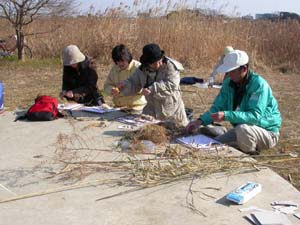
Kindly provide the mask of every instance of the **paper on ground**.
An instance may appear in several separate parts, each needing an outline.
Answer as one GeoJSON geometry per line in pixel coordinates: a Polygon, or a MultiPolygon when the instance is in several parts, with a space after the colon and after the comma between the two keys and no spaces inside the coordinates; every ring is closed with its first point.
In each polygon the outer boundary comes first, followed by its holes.
{"type": "Polygon", "coordinates": [[[275,201],[270,204],[273,206],[293,206],[298,207],[298,203],[296,203],[292,201],[275,201]]]}
{"type": "Polygon", "coordinates": [[[294,216],[299,219],[300,219],[300,213],[295,213],[294,216]]]}
{"type": "Polygon", "coordinates": [[[266,211],[266,210],[258,208],[259,207],[253,206],[249,206],[251,207],[241,208],[238,210],[241,212],[256,211],[266,211]]]}
{"type": "Polygon", "coordinates": [[[186,146],[195,148],[199,149],[204,148],[209,148],[213,146],[211,145],[218,144],[223,144],[207,136],[200,134],[197,135],[195,135],[178,138],[176,140],[180,143],[186,145],[186,146]]]}
{"type": "Polygon", "coordinates": [[[112,108],[110,109],[104,108],[100,106],[95,106],[91,107],[84,107],[80,108],[81,111],[85,111],[90,112],[97,113],[101,114],[111,112],[119,111],[121,109],[116,108],[112,108]]]}
{"type": "Polygon", "coordinates": [[[131,115],[128,116],[120,117],[116,119],[116,121],[126,124],[127,124],[140,127],[145,125],[148,124],[156,124],[160,122],[159,120],[149,120],[141,118],[141,116],[131,115]]]}
{"type": "Polygon", "coordinates": [[[296,210],[298,210],[298,207],[294,206],[273,206],[274,209],[279,212],[286,214],[291,214],[295,213],[296,210]]]}
{"type": "Polygon", "coordinates": [[[73,103],[69,103],[71,104],[59,104],[58,107],[59,110],[70,110],[77,109],[83,106],[83,104],[73,103]]]}
{"type": "Polygon", "coordinates": [[[131,125],[120,125],[119,124],[118,129],[133,129],[133,126],[131,125]]]}
{"type": "Polygon", "coordinates": [[[292,224],[288,218],[284,214],[273,212],[253,212],[255,213],[251,213],[251,215],[254,221],[258,224],[266,225],[269,224],[277,224],[288,225],[292,225],[292,224]]]}

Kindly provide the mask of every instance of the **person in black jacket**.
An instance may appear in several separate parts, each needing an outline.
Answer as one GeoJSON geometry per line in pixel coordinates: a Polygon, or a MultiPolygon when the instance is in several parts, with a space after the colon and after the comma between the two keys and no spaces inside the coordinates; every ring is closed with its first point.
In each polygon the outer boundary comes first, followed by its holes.
{"type": "Polygon", "coordinates": [[[74,101],[78,103],[82,103],[86,105],[102,105],[104,102],[103,96],[99,94],[97,86],[98,75],[95,69],[95,63],[81,52],[77,46],[73,45],[69,45],[63,49],[63,65],[64,63],[63,72],[63,77],[62,90],[60,94],[61,99],[65,98],[68,100],[74,101]]]}

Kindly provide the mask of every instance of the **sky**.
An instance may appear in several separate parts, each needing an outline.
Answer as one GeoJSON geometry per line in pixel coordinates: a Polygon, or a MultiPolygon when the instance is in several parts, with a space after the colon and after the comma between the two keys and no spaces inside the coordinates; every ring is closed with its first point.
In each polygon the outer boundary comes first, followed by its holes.
{"type": "MultiPolygon", "coordinates": [[[[198,1],[198,6],[203,6],[219,10],[221,9],[225,14],[232,15],[246,15],[250,14],[254,16],[257,13],[269,13],[281,11],[296,12],[294,13],[300,14],[300,0],[176,0],[171,0],[173,3],[178,2],[184,2],[189,5],[194,6],[198,1]]],[[[90,5],[94,5],[96,9],[104,11],[106,8],[114,6],[119,6],[120,2],[132,6],[134,0],[81,0],[81,9],[86,10],[88,9],[90,5]]],[[[137,1],[145,5],[152,4],[158,6],[162,2],[168,2],[168,0],[139,0],[137,1]]]]}

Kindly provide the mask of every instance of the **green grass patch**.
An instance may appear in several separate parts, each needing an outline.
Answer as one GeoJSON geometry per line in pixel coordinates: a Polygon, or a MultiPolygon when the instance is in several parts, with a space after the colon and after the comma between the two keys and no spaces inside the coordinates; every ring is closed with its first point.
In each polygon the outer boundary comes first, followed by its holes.
{"type": "Polygon", "coordinates": [[[61,60],[60,58],[56,58],[38,59],[27,59],[23,61],[18,60],[17,57],[18,56],[10,56],[6,57],[0,58],[0,67],[6,67],[21,68],[40,69],[47,67],[55,66],[56,67],[61,66],[61,60]]]}

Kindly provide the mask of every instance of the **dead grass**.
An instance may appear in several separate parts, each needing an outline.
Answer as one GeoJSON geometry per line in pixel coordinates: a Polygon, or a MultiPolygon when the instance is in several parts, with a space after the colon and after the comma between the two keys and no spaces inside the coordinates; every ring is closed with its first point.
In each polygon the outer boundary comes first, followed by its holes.
{"type": "MultiPolygon", "coordinates": [[[[54,32],[26,37],[28,44],[32,49],[34,57],[39,58],[60,57],[63,47],[70,44],[77,44],[83,52],[91,56],[97,57],[100,62],[106,64],[111,63],[111,50],[116,44],[125,43],[133,52],[134,58],[140,58],[142,46],[150,42],[156,42],[171,56],[183,63],[185,67],[193,69],[202,69],[211,68],[222,53],[224,46],[231,45],[235,48],[247,51],[251,57],[253,66],[259,69],[266,67],[284,72],[299,71],[300,65],[300,60],[298,56],[300,51],[300,45],[298,39],[300,32],[299,22],[295,21],[272,22],[268,21],[250,21],[220,17],[205,17],[182,12],[173,16],[151,17],[124,17],[121,9],[103,16],[83,16],[75,18],[46,18],[35,22],[28,27],[26,33],[33,33],[41,30],[57,30],[54,32]]],[[[6,22],[0,19],[0,37],[4,37],[14,32],[6,22]]]]}
{"type": "Polygon", "coordinates": [[[159,144],[164,143],[169,140],[169,133],[165,127],[158,125],[146,125],[146,126],[137,131],[133,132],[132,131],[131,137],[132,139],[141,140],[148,140],[153,142],[154,143],[159,144]]]}
{"type": "MultiPolygon", "coordinates": [[[[112,47],[120,43],[126,44],[133,52],[134,58],[139,58],[143,45],[152,42],[156,42],[165,50],[166,54],[182,62],[187,69],[185,75],[193,75],[207,79],[215,62],[222,53],[224,46],[229,45],[247,51],[251,58],[252,67],[268,80],[278,101],[283,121],[280,140],[279,144],[273,149],[263,151],[262,154],[270,155],[295,152],[300,154],[300,113],[299,102],[300,78],[299,74],[300,62],[299,54],[300,50],[300,27],[298,22],[292,21],[281,22],[259,21],[244,21],[236,19],[212,18],[205,18],[187,14],[179,14],[173,17],[161,17],[121,18],[117,11],[105,17],[96,16],[72,18],[50,18],[35,22],[27,28],[27,32],[31,33],[42,28],[49,30],[55,29],[59,25],[60,29],[53,33],[29,36],[27,40],[28,44],[32,49],[35,59],[24,63],[15,61],[14,58],[4,60],[0,58],[0,80],[4,83],[5,91],[5,106],[7,110],[13,110],[17,107],[25,107],[30,105],[38,94],[50,95],[57,97],[61,88],[62,70],[59,58],[63,47],[69,44],[77,44],[84,53],[96,57],[100,65],[98,69],[99,79],[98,84],[101,89],[107,75],[111,61],[110,56],[112,47]]],[[[214,89],[199,89],[188,87],[183,87],[183,97],[186,106],[194,109],[194,118],[209,108],[218,91],[214,89]]],[[[300,190],[300,160],[295,160],[268,163],[280,174],[300,190]]],[[[4,37],[14,32],[6,22],[0,19],[0,37],[4,37]]],[[[65,171],[72,170],[78,179],[87,168],[91,172],[93,168],[84,166],[79,168],[69,166],[65,171]]],[[[154,129],[140,134],[142,138],[152,136],[154,129]]],[[[155,174],[158,163],[150,171],[155,174]]],[[[266,159],[258,158],[259,162],[265,163],[266,159]]],[[[140,176],[153,176],[146,173],[140,176]]],[[[160,130],[163,135],[165,130],[160,130]]],[[[176,166],[185,167],[181,164],[176,166]]]]}

